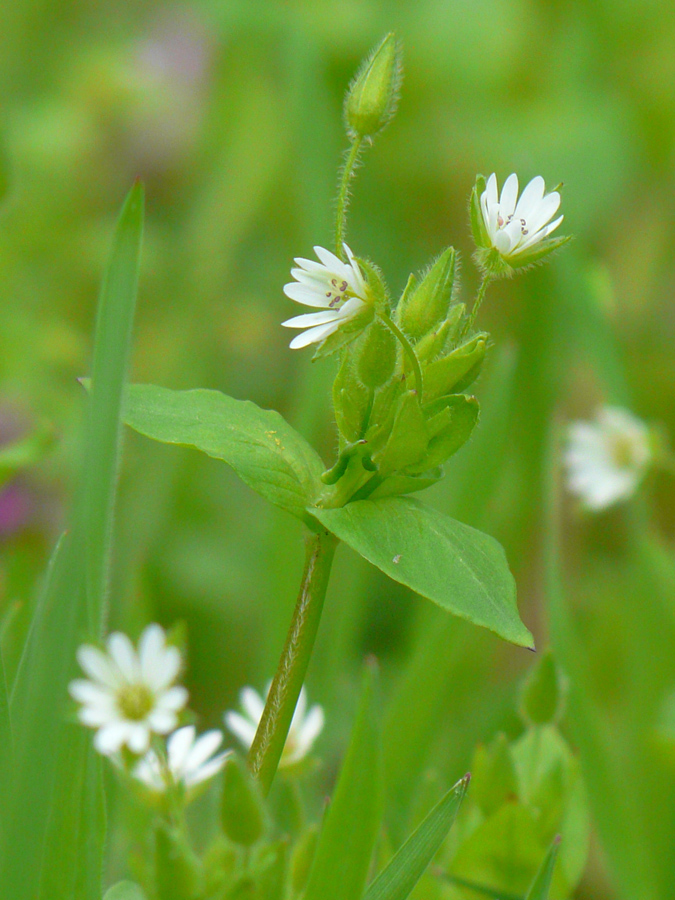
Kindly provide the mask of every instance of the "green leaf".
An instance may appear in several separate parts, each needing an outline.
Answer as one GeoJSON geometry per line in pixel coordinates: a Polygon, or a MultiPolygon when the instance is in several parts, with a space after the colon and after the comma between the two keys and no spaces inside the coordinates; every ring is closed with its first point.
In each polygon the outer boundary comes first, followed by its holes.
{"type": "Polygon", "coordinates": [[[53,444],[54,436],[51,429],[44,427],[39,427],[30,435],[0,449],[0,488],[20,471],[35,464],[46,454],[53,444]]]}
{"type": "Polygon", "coordinates": [[[12,770],[13,740],[8,693],[2,648],[0,644],[0,808],[7,809],[7,792],[10,782],[9,775],[12,770]]]}
{"type": "Polygon", "coordinates": [[[129,881],[122,881],[111,887],[104,895],[103,900],[146,900],[146,896],[140,887],[136,884],[129,881]]]}
{"type": "Polygon", "coordinates": [[[408,839],[385,868],[370,885],[363,900],[405,900],[410,894],[441,846],[454,822],[468,787],[469,777],[468,775],[447,792],[408,839]]]}
{"type": "Polygon", "coordinates": [[[376,669],[371,666],[366,671],[358,713],[349,748],[343,764],[339,779],[320,834],[304,900],[361,900],[364,889],[374,845],[379,830],[382,802],[382,777],[379,738],[378,701],[376,695],[376,669]]]}
{"type": "Polygon", "coordinates": [[[452,613],[491,630],[512,643],[531,648],[534,639],[518,617],[515,582],[509,570],[503,549],[493,538],[427,507],[413,498],[394,497],[353,502],[340,509],[313,509],[312,513],[325,527],[392,578],[431,600],[452,613]]]}
{"type": "Polygon", "coordinates": [[[539,871],[536,876],[532,886],[528,892],[526,900],[548,900],[550,888],[557,856],[560,844],[560,839],[556,838],[546,856],[539,871]]]}
{"type": "MultiPolygon", "coordinates": [[[[373,461],[377,464],[380,475],[385,476],[418,462],[424,455],[428,440],[426,426],[416,391],[412,390],[403,394],[399,402],[389,439],[382,452],[373,455],[373,461]]],[[[434,463],[423,468],[433,468],[434,463]]]]}
{"type": "Polygon", "coordinates": [[[307,519],[306,507],[312,504],[322,487],[320,477],[325,467],[317,453],[277,412],[260,408],[250,401],[237,400],[217,391],[200,389],[184,391],[176,391],[157,386],[136,384],[127,388],[124,416],[125,422],[136,431],[160,442],[193,447],[228,463],[244,482],[272,503],[302,519],[307,519]]]}

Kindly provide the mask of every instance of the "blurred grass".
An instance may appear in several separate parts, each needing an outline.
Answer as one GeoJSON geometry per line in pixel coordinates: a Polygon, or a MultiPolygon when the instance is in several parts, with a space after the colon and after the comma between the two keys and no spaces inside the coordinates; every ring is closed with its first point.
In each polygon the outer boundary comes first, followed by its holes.
{"type": "MultiPolygon", "coordinates": [[[[5,299],[0,327],[0,441],[11,421],[53,423],[60,437],[55,451],[12,486],[27,498],[29,513],[0,537],[0,637],[8,678],[13,677],[39,582],[77,466],[81,390],[74,379],[87,371],[95,298],[116,211],[133,176],[147,181],[148,219],[133,377],[174,387],[213,387],[278,409],[319,446],[328,463],[335,446],[327,395],[334,368],[289,351],[279,322],[293,312],[281,292],[292,258],[330,240],[335,172],[344,144],[339,117],[343,90],[362,56],[385,31],[395,30],[405,44],[406,77],[399,115],[368,153],[356,186],[347,240],[383,266],[393,291],[449,242],[463,252],[467,299],[475,282],[465,208],[476,171],[564,181],[565,230],[577,238],[554,265],[493,288],[481,315],[497,346],[478,392],[484,407],[480,432],[433,492],[438,507],[497,536],[505,545],[519,584],[521,611],[542,646],[547,642],[540,540],[546,451],[551,422],[559,415],[585,415],[602,399],[629,404],[637,414],[662,421],[675,436],[675,306],[672,301],[675,278],[675,12],[668,0],[588,0],[578,3],[483,0],[267,2],[199,2],[176,4],[28,0],[3,6],[0,33],[0,141],[9,188],[0,216],[0,281],[5,299]]],[[[244,682],[262,686],[271,675],[290,615],[302,562],[299,527],[268,507],[215,462],[130,436],[124,470],[110,624],[138,631],[147,618],[188,621],[190,649],[189,687],[203,722],[217,724],[244,682]]],[[[328,708],[328,726],[321,745],[330,779],[353,717],[361,659],[372,650],[382,659],[390,826],[393,836],[407,833],[416,789],[434,768],[448,785],[464,772],[476,741],[519,728],[514,712],[515,684],[530,662],[528,655],[427,609],[341,548],[308,690],[328,708]],[[428,686],[413,726],[409,698],[428,686]]],[[[669,576],[651,587],[633,548],[671,564],[675,519],[675,486],[660,475],[647,488],[646,505],[667,549],[652,550],[614,513],[594,522],[570,512],[564,520],[567,589],[595,674],[594,709],[605,709],[621,769],[635,759],[635,736],[674,679],[665,629],[641,623],[644,605],[673,603],[669,576]],[[616,670],[635,691],[619,691],[611,678],[616,670]]],[[[580,896],[634,896],[630,886],[611,888],[596,859],[580,896]]],[[[648,826],[662,854],[670,844],[667,816],[648,826]]],[[[670,791],[675,772],[661,770],[670,791]]]]}

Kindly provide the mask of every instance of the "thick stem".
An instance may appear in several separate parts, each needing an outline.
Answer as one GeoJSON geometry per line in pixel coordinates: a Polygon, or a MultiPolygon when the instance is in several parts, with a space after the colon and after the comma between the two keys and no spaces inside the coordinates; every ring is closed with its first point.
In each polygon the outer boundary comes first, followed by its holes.
{"type": "Polygon", "coordinates": [[[415,385],[420,403],[422,402],[423,390],[423,377],[420,364],[412,346],[404,334],[386,313],[378,311],[378,315],[381,320],[392,332],[400,343],[405,354],[412,368],[415,379],[415,385]]]}
{"type": "Polygon", "coordinates": [[[486,293],[487,289],[494,277],[488,272],[483,275],[481,283],[468,320],[463,329],[462,334],[462,338],[470,332],[473,327],[479,310],[486,293]]]}
{"type": "Polygon", "coordinates": [[[358,159],[363,141],[362,137],[356,137],[353,141],[341,172],[336,213],[335,240],[336,254],[340,259],[344,259],[344,251],[343,246],[346,230],[346,215],[349,202],[350,184],[358,159]]]}
{"type": "Polygon", "coordinates": [[[264,793],[268,794],[280,760],[311,656],[320,620],[334,554],[338,541],[333,535],[323,532],[307,536],[305,567],[298,597],[283,651],[248,758],[249,767],[258,780],[264,793]]]}

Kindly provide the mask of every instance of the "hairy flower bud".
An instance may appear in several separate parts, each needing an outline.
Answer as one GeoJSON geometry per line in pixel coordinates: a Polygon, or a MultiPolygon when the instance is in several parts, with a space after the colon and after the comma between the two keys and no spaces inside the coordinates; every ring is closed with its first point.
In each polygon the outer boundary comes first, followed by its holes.
{"type": "Polygon", "coordinates": [[[413,292],[407,292],[399,307],[398,320],[403,331],[412,338],[418,340],[440,325],[446,318],[452,299],[455,282],[456,268],[456,253],[454,248],[448,248],[434,263],[413,292]]]}
{"type": "Polygon", "coordinates": [[[358,350],[358,360],[357,367],[359,378],[366,387],[375,389],[386,383],[392,376],[395,370],[397,355],[397,341],[391,331],[380,320],[375,320],[363,335],[358,350]]]}
{"type": "Polygon", "coordinates": [[[401,78],[401,55],[399,45],[391,32],[366,59],[349,87],[345,100],[344,113],[347,130],[351,138],[368,138],[373,136],[388,124],[395,112],[399,97],[401,78]]]}

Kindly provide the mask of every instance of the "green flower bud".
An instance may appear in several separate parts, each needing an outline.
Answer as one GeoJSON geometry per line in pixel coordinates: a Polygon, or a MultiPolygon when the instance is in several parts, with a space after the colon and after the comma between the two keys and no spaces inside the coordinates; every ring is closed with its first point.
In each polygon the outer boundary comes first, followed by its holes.
{"type": "Polygon", "coordinates": [[[466,343],[457,348],[447,355],[429,364],[425,371],[425,399],[429,401],[446,395],[459,393],[471,384],[478,375],[484,362],[487,346],[487,335],[482,333],[473,337],[466,343]]]}
{"type": "Polygon", "coordinates": [[[344,109],[345,122],[350,138],[368,138],[373,136],[388,124],[395,112],[399,96],[402,73],[400,48],[394,36],[391,32],[369,56],[362,65],[347,91],[344,109]]]}
{"type": "Polygon", "coordinates": [[[415,352],[421,363],[434,360],[444,349],[453,349],[465,314],[465,304],[455,304],[449,309],[447,319],[436,329],[430,332],[415,345],[415,352]]]}
{"type": "Polygon", "coordinates": [[[357,349],[358,357],[357,367],[359,378],[366,387],[373,390],[387,383],[394,374],[397,358],[398,343],[391,330],[379,320],[375,320],[364,334],[357,349]]]}
{"type": "Polygon", "coordinates": [[[515,769],[509,744],[505,734],[499,733],[489,746],[480,746],[476,749],[471,767],[472,775],[472,797],[478,804],[485,816],[489,816],[495,812],[507,801],[516,796],[517,790],[515,769]]]}
{"type": "Polygon", "coordinates": [[[316,825],[312,825],[301,837],[294,848],[291,861],[291,882],[294,893],[301,894],[305,887],[314,858],[318,836],[318,829],[316,825]]]}
{"type": "Polygon", "coordinates": [[[156,828],[155,856],[156,884],[158,900],[191,900],[201,892],[202,873],[199,861],[179,831],[163,821],[156,828]]]}
{"type": "Polygon", "coordinates": [[[371,393],[357,376],[351,354],[345,355],[333,385],[333,402],[336,422],[341,435],[350,443],[355,442],[362,438],[367,414],[371,404],[371,393]]]}
{"type": "Polygon", "coordinates": [[[428,418],[426,423],[429,440],[425,456],[420,462],[406,469],[410,474],[419,475],[430,469],[441,465],[464,445],[470,437],[477,423],[479,414],[479,404],[475,397],[468,397],[461,394],[441,398],[429,405],[425,405],[424,412],[428,418]]]}
{"type": "Polygon", "coordinates": [[[224,832],[234,843],[249,848],[262,837],[265,829],[265,813],[262,796],[257,785],[242,762],[233,754],[226,761],[223,771],[223,788],[221,810],[221,820],[224,832]]]}
{"type": "Polygon", "coordinates": [[[540,658],[535,666],[529,674],[524,684],[521,699],[521,711],[526,721],[535,725],[542,725],[557,722],[561,715],[564,702],[564,686],[561,675],[556,665],[552,652],[548,649],[540,658]]]}
{"type": "Polygon", "coordinates": [[[414,291],[409,293],[399,306],[398,322],[403,331],[413,339],[423,338],[428,332],[440,326],[447,316],[455,287],[456,265],[456,251],[449,247],[432,265],[414,291]]]}

